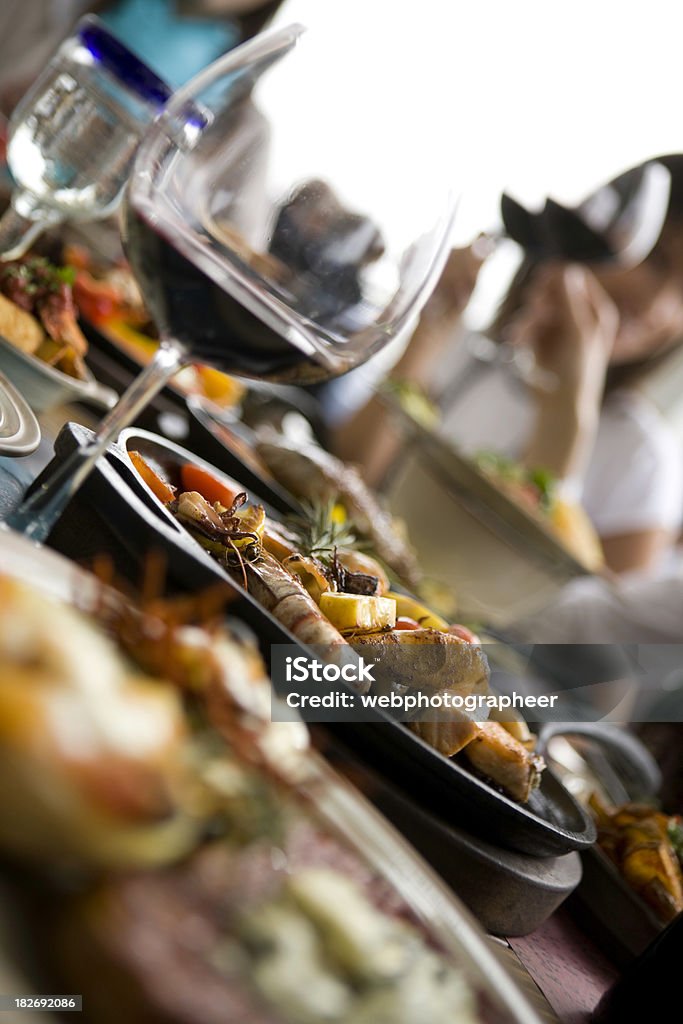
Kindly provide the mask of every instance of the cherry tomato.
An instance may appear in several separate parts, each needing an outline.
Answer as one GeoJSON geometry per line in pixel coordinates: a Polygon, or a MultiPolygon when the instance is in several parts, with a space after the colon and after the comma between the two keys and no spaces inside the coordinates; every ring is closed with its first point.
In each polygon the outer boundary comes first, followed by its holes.
{"type": "Polygon", "coordinates": [[[453,624],[449,626],[448,632],[453,635],[470,644],[479,644],[480,641],[476,634],[472,632],[469,628],[459,624],[453,624]]]}
{"type": "Polygon", "coordinates": [[[114,285],[99,281],[87,272],[79,269],[73,287],[74,300],[79,310],[86,319],[95,325],[113,317],[122,308],[122,299],[119,291],[114,285]]]}

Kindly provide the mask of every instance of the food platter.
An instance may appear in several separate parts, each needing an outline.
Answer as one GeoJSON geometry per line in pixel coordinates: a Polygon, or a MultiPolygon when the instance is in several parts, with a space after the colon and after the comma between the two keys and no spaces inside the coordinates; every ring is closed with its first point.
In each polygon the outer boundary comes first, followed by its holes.
{"type": "Polygon", "coordinates": [[[681,908],[681,877],[678,860],[680,816],[662,811],[662,771],[650,751],[634,733],[608,722],[548,724],[541,730],[541,745],[596,820],[598,839],[592,847],[582,852],[583,877],[571,900],[576,914],[614,962],[623,966],[643,952],[681,908]],[[554,736],[566,736],[556,746],[554,736]]]}
{"type": "Polygon", "coordinates": [[[582,853],[583,869],[581,883],[573,899],[581,917],[616,962],[624,965],[641,953],[662,931],[663,925],[627,882],[602,850],[597,845],[582,853]]]}
{"type": "MultiPolygon", "coordinates": [[[[476,1020],[488,1024],[535,1024],[537,1017],[497,959],[483,932],[441,881],[429,871],[404,840],[356,792],[336,776],[314,752],[304,755],[305,770],[297,769],[298,786],[307,794],[303,804],[330,834],[321,850],[325,872],[358,873],[365,887],[372,884],[384,903],[377,902],[383,914],[407,914],[406,921],[428,935],[433,947],[461,969],[475,996],[476,1020]],[[334,844],[341,844],[350,850],[340,858],[334,853],[334,844]]],[[[159,950],[172,941],[177,929],[167,929],[175,906],[181,908],[188,866],[153,868],[142,875],[129,872],[110,884],[104,907],[113,900],[119,915],[131,917],[138,935],[165,923],[154,940],[159,950]]],[[[54,552],[41,550],[13,534],[0,535],[3,575],[23,580],[33,577],[50,596],[85,609],[90,601],[103,601],[102,584],[54,552]]],[[[5,964],[0,943],[0,974],[21,983],[25,991],[35,991],[34,963],[18,954],[5,964]]],[[[98,966],[98,955],[103,951],[102,921],[113,920],[106,915],[85,920],[100,925],[87,932],[91,946],[78,946],[86,971],[98,966]]],[[[0,860],[3,889],[7,886],[8,902],[3,901],[3,919],[5,908],[21,908],[14,898],[24,884],[11,867],[0,860]]],[[[295,856],[315,865],[316,847],[314,833],[306,832],[306,846],[295,856]]],[[[103,998],[117,999],[119,994],[107,989],[107,974],[99,997],[91,990],[89,1007],[101,1007],[103,998]]],[[[224,853],[212,846],[210,870],[203,884],[223,865],[224,853]]],[[[65,961],[68,965],[74,939],[73,933],[63,933],[65,961]]],[[[133,961],[127,954],[112,963],[117,972],[133,961]]],[[[49,875],[37,883],[42,898],[50,891],[49,875]]],[[[61,900],[70,901],[69,890],[83,884],[73,877],[61,900]]],[[[143,979],[146,971],[144,956],[135,964],[143,979]]],[[[276,861],[260,870],[277,872],[276,861]]],[[[301,871],[295,858],[288,870],[301,871]]],[[[255,886],[253,868],[247,888],[255,886]]],[[[0,940],[5,932],[4,919],[0,923],[0,940]]],[[[54,912],[51,906],[43,918],[49,919],[54,912]]],[[[229,890],[229,878],[220,883],[229,890]]],[[[42,929],[40,943],[47,939],[42,929]]],[[[211,1012],[204,1019],[215,1019],[211,1012]]]]}
{"type": "MultiPolygon", "coordinates": [[[[475,831],[506,847],[541,858],[591,846],[595,839],[595,828],[589,817],[550,771],[543,772],[543,782],[526,806],[515,802],[451,759],[447,759],[381,710],[376,708],[371,722],[335,725],[344,743],[446,819],[475,831]]],[[[266,658],[273,643],[300,643],[270,615],[181,528],[133,470],[126,448],[138,448],[163,460],[190,461],[201,466],[209,465],[176,444],[137,429],[127,430],[83,488],[82,508],[72,507],[50,542],[76,559],[107,549],[126,571],[138,573],[146,555],[153,547],[165,552],[171,584],[180,589],[201,589],[218,580],[228,580],[238,596],[239,615],[255,630],[266,658]]],[[[63,457],[79,437],[83,441],[83,429],[70,424],[60,435],[56,454],[63,457]]]]}
{"type": "Polygon", "coordinates": [[[557,536],[540,514],[535,515],[520,502],[515,501],[469,458],[462,453],[438,431],[428,430],[392,402],[392,411],[400,416],[406,431],[410,433],[441,476],[457,491],[464,501],[470,501],[477,514],[484,514],[495,528],[515,539],[526,548],[529,554],[546,561],[568,576],[584,575],[592,571],[559,541],[557,536]]]}
{"type": "Polygon", "coordinates": [[[387,482],[387,494],[391,509],[406,521],[425,571],[458,590],[459,585],[472,615],[504,628],[512,618],[522,618],[540,608],[562,583],[591,572],[565,547],[541,517],[533,514],[501,489],[447,438],[421,425],[392,401],[391,414],[397,417],[407,443],[387,482]],[[433,538],[441,535],[446,520],[458,541],[436,547],[433,538]]]}
{"type": "Polygon", "coordinates": [[[225,472],[238,479],[247,491],[252,491],[275,510],[286,515],[300,511],[300,505],[272,476],[256,455],[253,444],[253,432],[241,422],[235,422],[209,408],[201,399],[189,398],[187,404],[190,420],[189,445],[197,454],[208,462],[220,465],[225,472]]]}
{"type": "Polygon", "coordinates": [[[118,399],[117,391],[97,381],[91,372],[86,369],[86,378],[82,380],[73,377],[31,355],[24,353],[0,336],[0,366],[20,390],[33,410],[40,412],[65,402],[84,401],[106,410],[112,408],[118,399]]]}

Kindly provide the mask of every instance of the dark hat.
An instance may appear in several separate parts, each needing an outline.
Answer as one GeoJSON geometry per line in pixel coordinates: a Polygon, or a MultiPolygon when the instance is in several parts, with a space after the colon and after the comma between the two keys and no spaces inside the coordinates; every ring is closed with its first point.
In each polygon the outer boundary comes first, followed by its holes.
{"type": "Polygon", "coordinates": [[[679,153],[656,156],[655,162],[660,163],[670,172],[670,198],[666,221],[674,221],[683,219],[683,154],[679,153]]]}
{"type": "Polygon", "coordinates": [[[614,262],[624,266],[635,266],[649,254],[656,243],[669,213],[670,203],[680,191],[683,196],[683,158],[668,157],[649,161],[624,173],[596,190],[575,208],[567,207],[549,198],[540,212],[531,212],[504,192],[501,198],[501,213],[506,234],[523,247],[529,257],[536,260],[553,258],[582,262],[614,262]],[[679,159],[675,166],[667,163],[679,159]]]}

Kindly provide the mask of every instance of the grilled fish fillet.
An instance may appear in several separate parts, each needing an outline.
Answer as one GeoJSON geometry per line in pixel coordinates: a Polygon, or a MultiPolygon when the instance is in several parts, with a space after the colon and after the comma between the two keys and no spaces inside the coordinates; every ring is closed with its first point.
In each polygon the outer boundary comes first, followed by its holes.
{"type": "Polygon", "coordinates": [[[376,680],[383,682],[390,680],[394,685],[426,690],[447,690],[464,695],[488,692],[489,669],[486,657],[478,645],[469,644],[454,635],[434,629],[397,630],[354,636],[349,642],[362,653],[367,662],[370,658],[377,663],[376,680]]]}
{"type": "Polygon", "coordinates": [[[465,711],[453,708],[449,708],[431,712],[429,721],[418,721],[408,723],[408,728],[429,745],[445,756],[450,757],[457,753],[469,744],[479,733],[481,725],[473,720],[465,711]]]}
{"type": "Polygon", "coordinates": [[[477,734],[464,749],[465,755],[473,766],[483,774],[498,784],[511,796],[520,802],[526,802],[529,798],[531,791],[538,786],[544,763],[541,758],[532,754],[499,723],[494,721],[489,721],[482,724],[477,734]]]}

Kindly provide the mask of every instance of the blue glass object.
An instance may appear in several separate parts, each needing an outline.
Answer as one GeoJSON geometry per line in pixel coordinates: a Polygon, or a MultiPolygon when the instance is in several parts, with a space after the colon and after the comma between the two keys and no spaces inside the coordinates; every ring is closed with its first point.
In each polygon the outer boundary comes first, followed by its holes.
{"type": "Polygon", "coordinates": [[[158,74],[175,89],[184,84],[205,67],[234,47],[241,40],[238,26],[228,18],[193,17],[177,13],[175,0],[122,0],[100,14],[100,19],[128,45],[158,74]]]}
{"type": "Polygon", "coordinates": [[[119,40],[104,27],[99,19],[85,18],[77,34],[80,41],[96,59],[122,83],[146,101],[160,107],[164,106],[171,94],[169,86],[119,40]]]}

